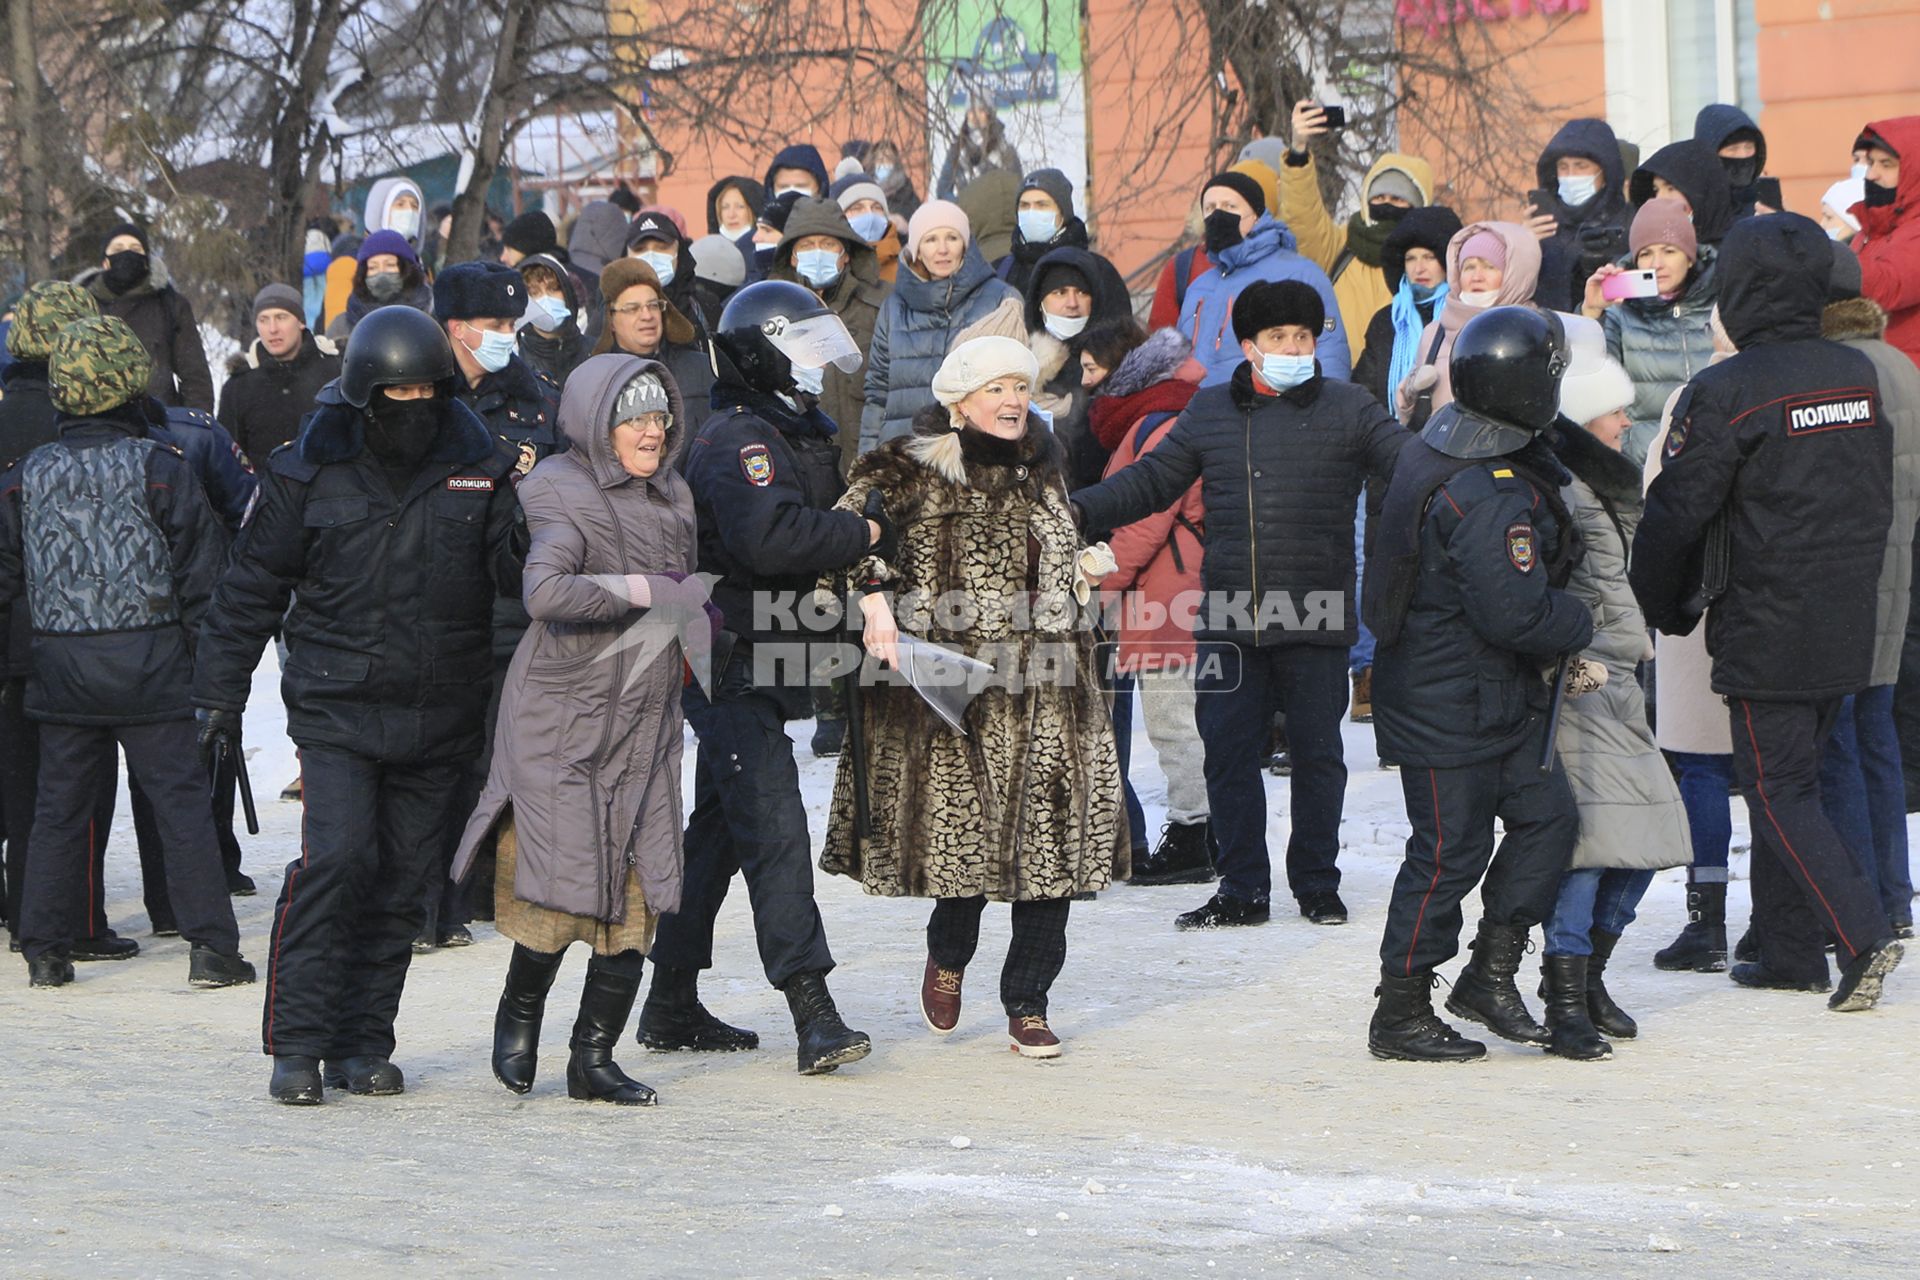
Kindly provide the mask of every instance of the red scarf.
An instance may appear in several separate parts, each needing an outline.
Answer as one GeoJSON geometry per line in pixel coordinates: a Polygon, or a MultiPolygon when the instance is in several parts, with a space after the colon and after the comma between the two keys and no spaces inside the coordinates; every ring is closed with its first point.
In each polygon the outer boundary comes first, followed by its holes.
{"type": "Polygon", "coordinates": [[[1096,395],[1089,407],[1089,425],[1098,443],[1110,454],[1118,447],[1129,428],[1150,414],[1182,412],[1198,389],[1197,385],[1175,377],[1164,380],[1125,397],[1096,395]]]}

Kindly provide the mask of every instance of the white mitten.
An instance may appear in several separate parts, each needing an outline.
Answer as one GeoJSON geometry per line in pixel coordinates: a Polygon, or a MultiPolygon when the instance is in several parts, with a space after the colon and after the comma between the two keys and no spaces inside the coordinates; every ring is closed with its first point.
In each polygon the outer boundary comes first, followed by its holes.
{"type": "Polygon", "coordinates": [[[1076,570],[1073,591],[1077,602],[1083,606],[1090,598],[1093,586],[1118,569],[1117,561],[1108,544],[1102,541],[1083,548],[1076,557],[1076,570]]]}

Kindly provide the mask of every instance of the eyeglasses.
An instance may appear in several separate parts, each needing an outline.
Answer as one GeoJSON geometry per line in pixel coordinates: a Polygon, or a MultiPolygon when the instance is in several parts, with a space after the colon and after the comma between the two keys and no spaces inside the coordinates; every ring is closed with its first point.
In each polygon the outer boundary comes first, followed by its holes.
{"type": "Polygon", "coordinates": [[[611,314],[624,317],[629,316],[643,310],[651,311],[658,315],[664,314],[667,307],[666,301],[657,299],[651,301],[626,303],[615,305],[609,309],[611,314]]]}

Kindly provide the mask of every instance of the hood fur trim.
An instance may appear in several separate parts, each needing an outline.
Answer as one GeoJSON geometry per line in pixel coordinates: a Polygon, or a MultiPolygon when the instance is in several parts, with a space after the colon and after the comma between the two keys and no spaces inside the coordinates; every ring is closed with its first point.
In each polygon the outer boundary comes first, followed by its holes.
{"type": "Polygon", "coordinates": [[[1191,344],[1177,328],[1167,327],[1154,332],[1145,342],[1127,355],[1098,388],[1101,395],[1124,398],[1156,384],[1173,378],[1191,354],[1191,344]]]}
{"type": "Polygon", "coordinates": [[[1843,341],[1851,339],[1883,339],[1888,321],[1887,312],[1876,302],[1864,296],[1829,303],[1823,310],[1821,320],[1821,337],[1833,341],[1843,341]]]}

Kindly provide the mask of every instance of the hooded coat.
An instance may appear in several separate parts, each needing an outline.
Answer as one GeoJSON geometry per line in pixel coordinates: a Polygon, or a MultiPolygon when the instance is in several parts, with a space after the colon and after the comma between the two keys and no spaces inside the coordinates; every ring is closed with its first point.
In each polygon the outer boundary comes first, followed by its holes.
{"type": "Polygon", "coordinates": [[[1627,582],[1628,556],[1642,508],[1640,467],[1563,417],[1547,440],[1570,476],[1561,491],[1586,550],[1564,589],[1587,607],[1593,618],[1593,635],[1581,655],[1606,666],[1609,681],[1599,689],[1564,702],[1555,744],[1581,813],[1580,832],[1570,870],[1609,868],[1648,870],[1689,864],[1692,856],[1687,816],[1672,774],[1653,737],[1636,668],[1652,655],[1647,626],[1627,582]]]}
{"type": "Polygon", "coordinates": [[[899,549],[891,562],[864,560],[859,570],[888,584],[901,632],[992,662],[998,675],[964,709],[964,734],[952,730],[912,689],[896,682],[869,688],[862,696],[871,837],[855,839],[852,756],[841,757],[820,868],[858,879],[868,892],[888,896],[985,897],[997,901],[1048,900],[1103,888],[1127,872],[1130,847],[1110,711],[1099,685],[1094,634],[1080,621],[1074,593],[1082,544],[1062,484],[1059,451],[1039,418],[1030,416],[1024,441],[1000,445],[970,428],[961,431],[956,451],[934,447],[952,439],[948,410],[936,404],[916,418],[912,436],[893,439],[858,461],[836,509],[857,514],[877,488],[898,531],[899,549]],[[931,605],[951,592],[982,605],[970,618],[954,618],[931,605]]]}
{"type": "MultiPolygon", "coordinates": [[[[1623,366],[1634,383],[1635,397],[1627,409],[1633,425],[1624,442],[1624,454],[1636,465],[1643,461],[1649,444],[1660,428],[1662,411],[1672,393],[1709,365],[1715,346],[1709,323],[1719,296],[1716,249],[1702,245],[1695,267],[1689,272],[1680,295],[1670,301],[1657,297],[1616,301],[1601,316],[1609,355],[1623,366]]],[[[1632,267],[1632,260],[1623,260],[1621,266],[1632,267]]]]}
{"type": "Polygon", "coordinates": [[[195,408],[211,413],[214,407],[214,389],[205,351],[190,303],[173,285],[164,261],[150,254],[148,278],[119,295],[108,287],[103,269],[91,268],[76,275],[74,283],[89,290],[103,316],[117,316],[131,327],[153,362],[147,393],[169,406],[195,408]]]}
{"type": "Polygon", "coordinates": [[[410,232],[402,233],[418,252],[426,229],[427,211],[422,190],[412,179],[402,176],[379,178],[370,185],[363,211],[363,226],[367,235],[390,228],[389,223],[394,203],[403,195],[411,195],[416,202],[414,226],[410,232]]]}
{"type": "Polygon", "coordinates": [[[1010,252],[994,264],[996,275],[1024,293],[1040,260],[1058,249],[1067,248],[1086,250],[1090,245],[1089,233],[1083,221],[1070,213],[1049,240],[1036,244],[1028,242],[1018,228],[1018,210],[1016,205],[1016,224],[1010,252]]]}
{"type": "Polygon", "coordinates": [[[905,264],[879,311],[867,357],[859,451],[864,454],[879,442],[907,434],[917,412],[935,402],[930,384],[958,334],[1008,299],[1019,300],[1019,294],[996,276],[971,240],[960,266],[953,276],[940,280],[925,279],[911,263],[905,264]]]}
{"type": "MultiPolygon", "coordinates": [[[[864,353],[871,344],[880,311],[889,295],[879,280],[876,252],[855,233],[836,201],[828,199],[802,199],[791,210],[783,237],[776,249],[768,277],[814,287],[799,276],[792,263],[796,242],[803,237],[825,235],[838,239],[848,252],[848,267],[834,283],[818,293],[846,327],[857,348],[864,353]]],[[[824,370],[818,408],[835,422],[844,461],[850,464],[860,450],[860,423],[865,403],[865,377],[859,369],[849,374],[830,364],[824,370]]]]}
{"type": "Polygon", "coordinates": [[[518,353],[531,367],[558,385],[563,385],[568,375],[587,357],[590,344],[581,327],[585,312],[584,303],[574,275],[558,259],[546,254],[535,254],[523,259],[518,265],[523,272],[530,265],[543,266],[554,272],[560,283],[563,300],[572,315],[557,329],[547,333],[531,323],[524,325],[518,332],[518,353]]]}
{"type": "Polygon", "coordinates": [[[1732,202],[1725,171],[1717,154],[1699,142],[1688,138],[1661,148],[1635,170],[1629,185],[1629,197],[1636,210],[1657,195],[1653,180],[1657,176],[1677,188],[1690,207],[1697,240],[1701,246],[1718,245],[1733,224],[1732,202]]]}
{"type": "Polygon", "coordinates": [[[1863,295],[1877,302],[1889,314],[1885,339],[1920,365],[1920,114],[1872,122],[1865,132],[1904,159],[1892,206],[1875,207],[1857,203],[1851,211],[1863,228],[1852,244],[1861,261],[1863,295]]]}
{"type": "MultiPolygon", "coordinates": [[[[1367,326],[1362,354],[1355,362],[1353,380],[1373,393],[1376,399],[1391,410],[1394,405],[1394,389],[1387,384],[1392,370],[1396,330],[1392,312],[1393,300],[1405,276],[1405,256],[1411,248],[1426,248],[1444,265],[1448,244],[1463,224],[1453,210],[1442,205],[1408,210],[1386,237],[1381,253],[1382,282],[1389,300],[1374,312],[1367,326]]],[[[1431,323],[1440,300],[1430,299],[1414,304],[1422,326],[1431,323]]],[[[1412,335],[1416,346],[1419,334],[1412,335]]]]}
{"type": "Polygon", "coordinates": [[[1132,300],[1117,269],[1103,256],[1070,246],[1049,251],[1033,268],[1024,303],[1025,339],[1036,356],[1041,380],[1035,390],[1046,394],[1053,417],[1053,430],[1066,449],[1066,470],[1070,487],[1076,488],[1099,482],[1111,451],[1101,446],[1088,428],[1088,393],[1082,388],[1078,337],[1063,341],[1046,330],[1043,304],[1046,291],[1054,287],[1052,276],[1060,268],[1076,269],[1091,284],[1091,306],[1086,329],[1132,317],[1132,300]]]}
{"type": "Polygon", "coordinates": [[[635,633],[650,616],[593,579],[599,575],[691,573],[695,566],[695,520],[692,494],[675,466],[687,435],[684,403],[665,365],[616,353],[589,359],[568,382],[559,421],[571,447],[542,461],[520,483],[517,494],[532,537],[523,578],[524,602],[534,621],[517,647],[503,689],[488,782],[459,845],[452,876],[461,880],[502,815],[511,807],[517,843],[514,894],[538,906],[607,923],[625,923],[636,910],[654,915],[679,909],[682,871],[682,653],[677,641],[651,646],[652,628],[635,633]],[[615,400],[627,382],[644,371],[661,379],[673,413],[661,466],[645,480],[627,474],[614,455],[609,434],[615,400]],[[626,892],[629,866],[637,875],[644,900],[635,903],[626,892]]]}
{"type": "Polygon", "coordinates": [[[752,282],[752,269],[755,259],[753,238],[759,213],[767,204],[767,188],[761,183],[745,176],[723,177],[709,188],[706,198],[707,222],[711,234],[726,236],[718,215],[718,203],[722,194],[730,188],[740,193],[749,208],[749,221],[745,230],[730,239],[738,248],[748,268],[748,283],[752,282]]]}
{"type": "Polygon", "coordinates": [[[1713,103],[1701,108],[1696,117],[1693,138],[1717,156],[1720,148],[1745,136],[1755,143],[1754,172],[1756,182],[1736,189],[1728,177],[1730,217],[1735,220],[1753,215],[1756,211],[1757,178],[1766,171],[1767,147],[1765,137],[1751,117],[1736,105],[1713,103]]]}
{"type": "Polygon", "coordinates": [[[1279,220],[1294,233],[1300,253],[1328,273],[1355,363],[1364,357],[1364,341],[1374,314],[1391,301],[1393,291],[1386,282],[1383,261],[1386,243],[1398,224],[1371,221],[1364,206],[1365,195],[1379,176],[1394,171],[1406,177],[1421,192],[1423,208],[1433,202],[1435,181],[1431,165],[1423,159],[1399,153],[1383,153],[1370,168],[1361,185],[1363,207],[1342,224],[1336,224],[1323,203],[1315,161],[1310,152],[1298,164],[1290,151],[1279,173],[1279,220]]]}
{"type": "Polygon", "coordinates": [[[1209,269],[1189,286],[1177,326],[1193,345],[1194,355],[1207,369],[1202,386],[1225,384],[1245,358],[1232,324],[1232,306],[1242,289],[1257,281],[1301,280],[1321,295],[1327,319],[1315,351],[1323,377],[1345,381],[1352,374],[1347,335],[1333,288],[1323,270],[1296,251],[1293,233],[1270,215],[1262,213],[1244,239],[1210,258],[1209,269]]]}
{"type": "Polygon", "coordinates": [[[1428,367],[1433,370],[1432,410],[1437,411],[1452,401],[1449,362],[1454,339],[1467,322],[1483,312],[1501,306],[1530,304],[1535,298],[1541,264],[1541,242],[1516,223],[1478,222],[1466,226],[1454,235],[1446,250],[1446,275],[1450,291],[1434,321],[1421,332],[1418,363],[1399,391],[1396,416],[1407,422],[1415,383],[1424,380],[1428,367]],[[1463,301],[1459,295],[1461,252],[1467,241],[1483,230],[1498,235],[1506,247],[1506,264],[1501,285],[1492,304],[1484,309],[1463,301]]]}
{"type": "Polygon", "coordinates": [[[1615,260],[1627,251],[1627,233],[1633,212],[1628,203],[1627,172],[1616,135],[1603,120],[1581,117],[1562,126],[1542,152],[1536,166],[1536,184],[1546,197],[1538,212],[1554,217],[1557,227],[1555,234],[1541,244],[1541,266],[1537,300],[1542,307],[1569,312],[1578,311],[1587,278],[1601,265],[1615,260]],[[1558,196],[1557,162],[1568,155],[1598,163],[1604,176],[1601,187],[1590,201],[1570,208],[1558,196]]]}
{"type": "Polygon", "coordinates": [[[763,179],[764,194],[769,197],[776,193],[775,174],[782,169],[803,169],[814,177],[816,184],[814,195],[824,197],[827,193],[830,182],[824,162],[817,148],[810,144],[796,144],[785,147],[776,154],[769,166],[763,179]]]}

